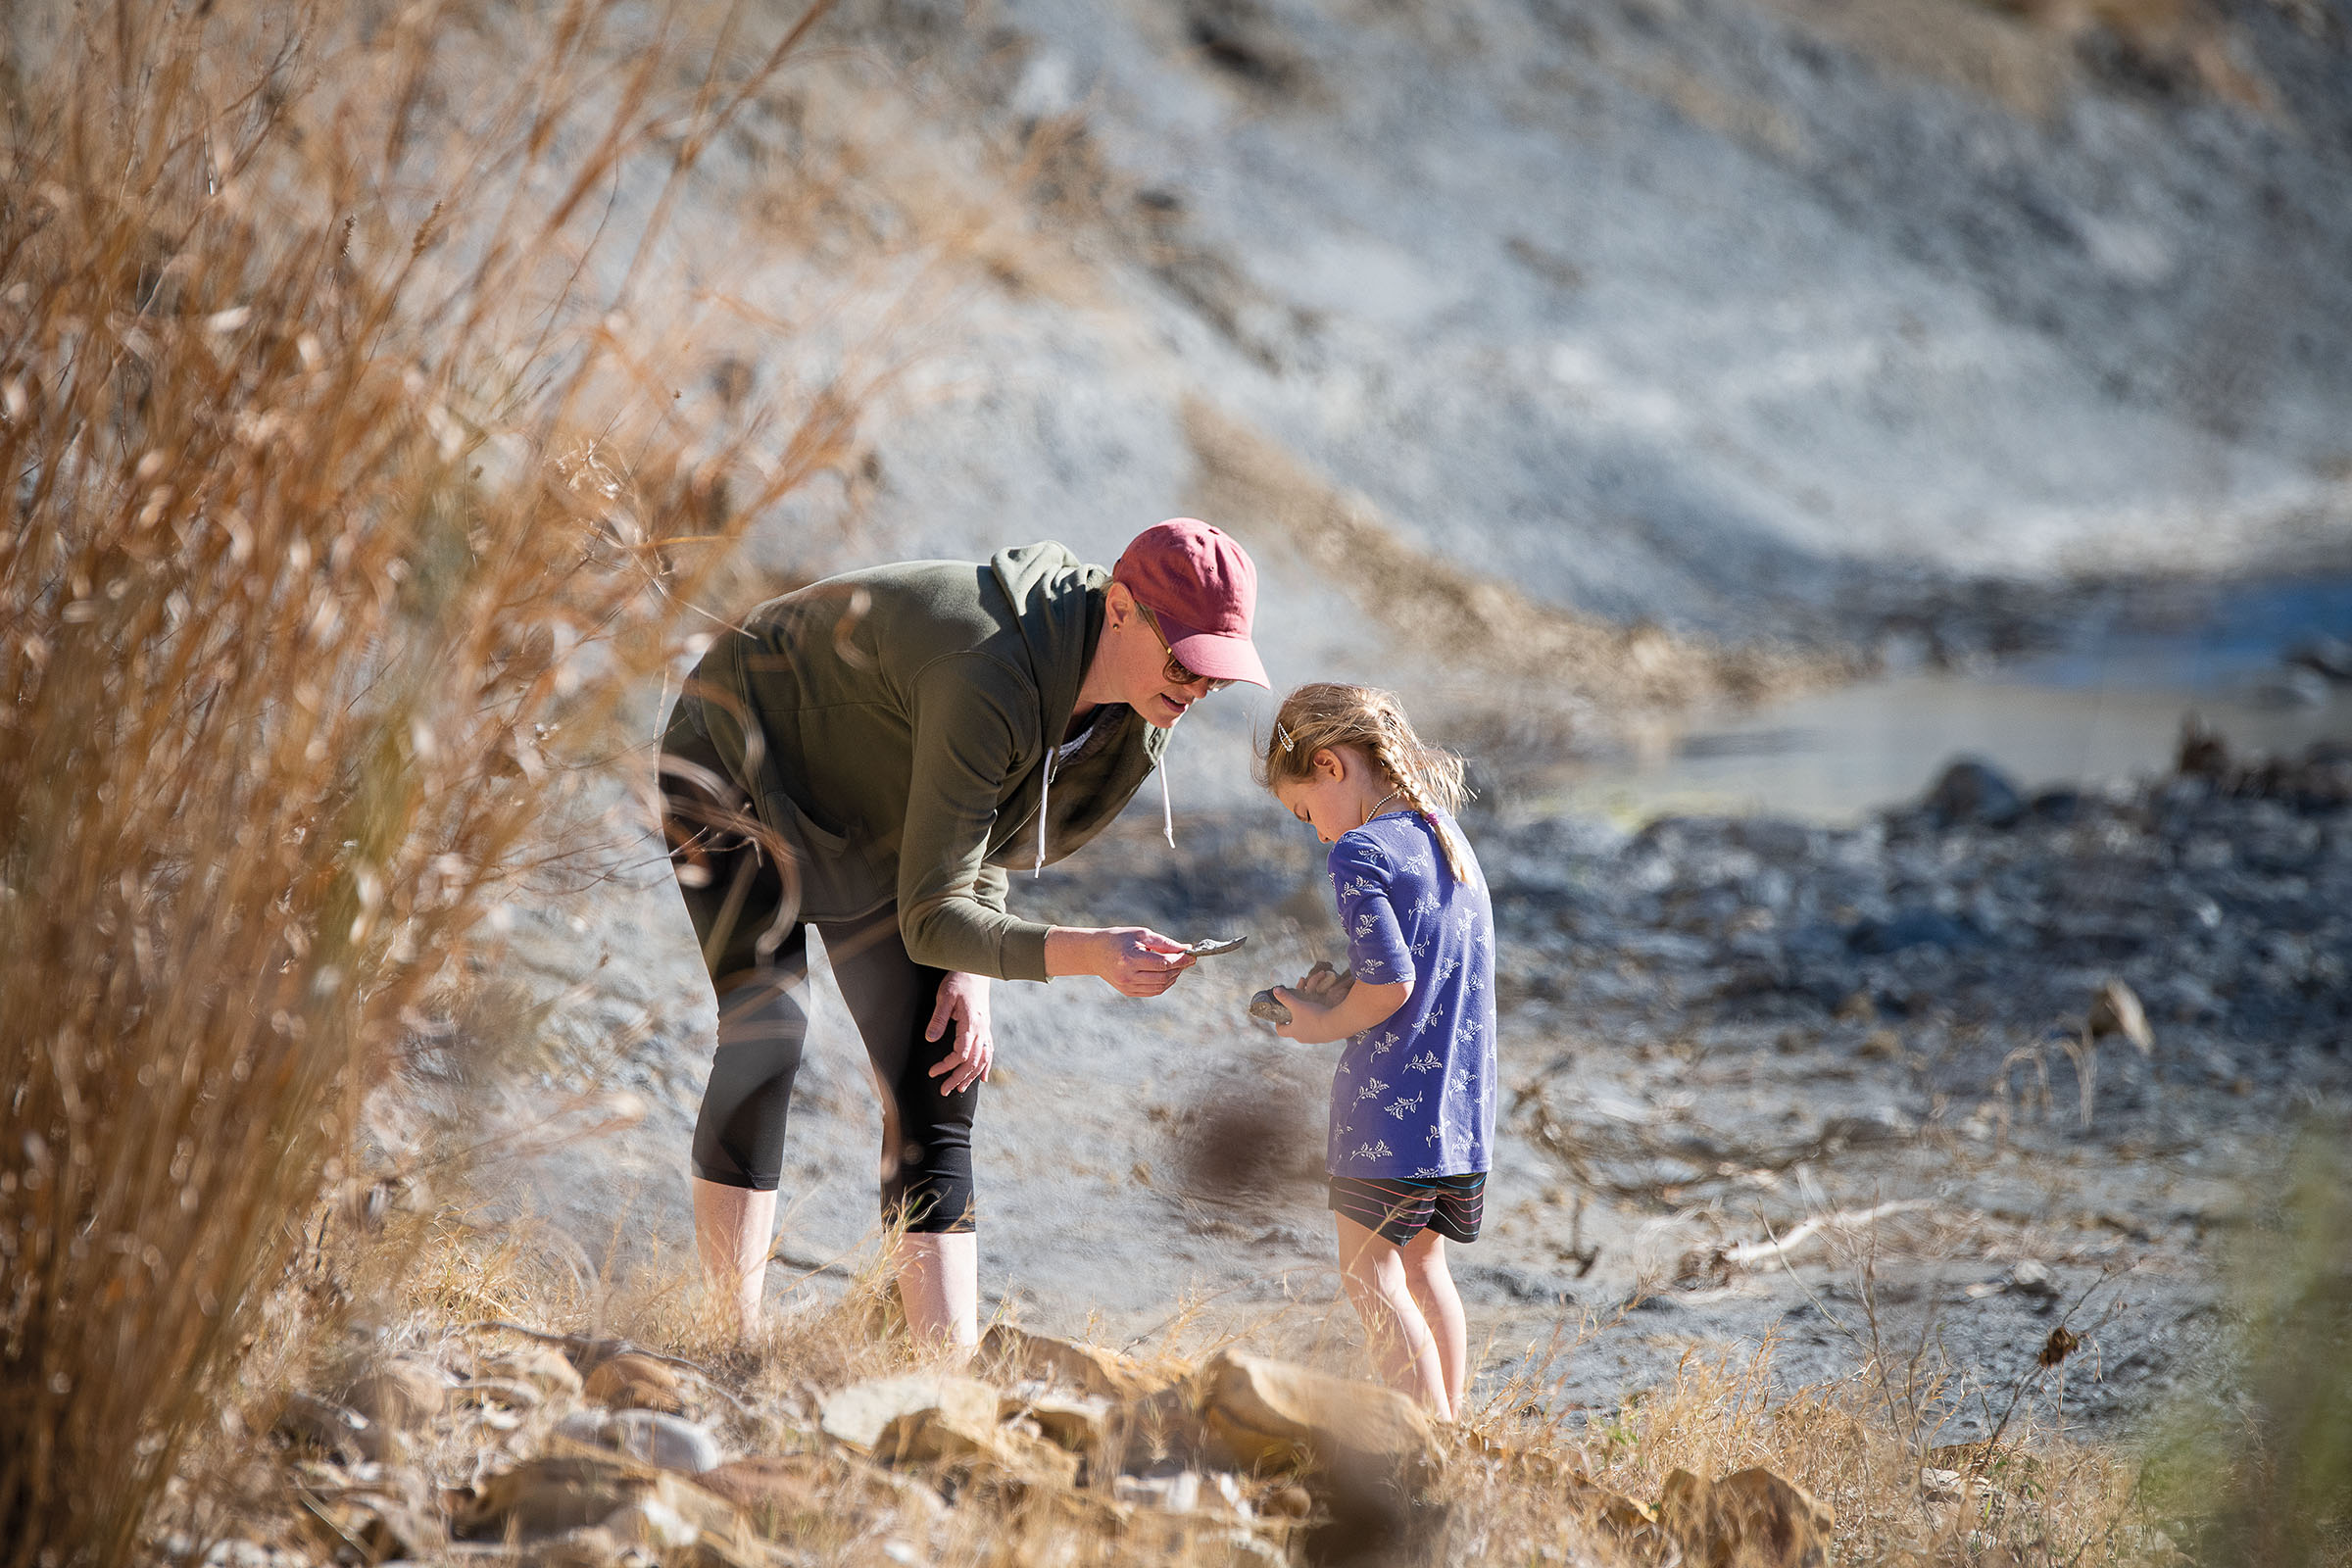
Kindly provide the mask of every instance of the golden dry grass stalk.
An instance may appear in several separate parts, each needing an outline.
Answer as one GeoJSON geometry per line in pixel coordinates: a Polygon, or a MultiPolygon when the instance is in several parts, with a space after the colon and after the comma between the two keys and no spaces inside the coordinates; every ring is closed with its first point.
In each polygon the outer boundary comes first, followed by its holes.
{"type": "Polygon", "coordinates": [[[592,0],[451,20],[430,7],[312,12],[258,5],[29,8],[6,22],[9,109],[0,141],[0,447],[14,511],[0,563],[0,1563],[118,1564],[198,1427],[347,1140],[359,1100],[394,1055],[404,1011],[466,938],[498,877],[580,782],[571,765],[663,656],[667,592],[712,552],[673,560],[682,537],[718,538],[833,461],[858,407],[838,383],[788,412],[731,506],[722,500],[745,451],[684,453],[611,310],[630,289],[604,194],[637,178],[659,192],[626,240],[651,231],[711,132],[783,58],[803,28],[752,48],[731,11],[705,31],[592,0]]]}

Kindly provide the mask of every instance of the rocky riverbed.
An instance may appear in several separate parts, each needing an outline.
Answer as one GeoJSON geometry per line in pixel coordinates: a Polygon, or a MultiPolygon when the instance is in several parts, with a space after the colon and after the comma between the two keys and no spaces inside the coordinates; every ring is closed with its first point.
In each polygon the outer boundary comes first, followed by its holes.
{"type": "MultiPolygon", "coordinates": [[[[2299,1112],[2341,1113],[2348,1088],[2345,909],[2352,908],[2352,760],[2325,746],[2296,761],[2241,764],[2193,740],[2174,772],[2125,787],[2023,793],[1977,765],[1951,768],[1927,798],[1847,829],[1762,818],[1669,818],[1629,834],[1589,820],[1515,814],[1506,781],[1471,827],[1496,897],[1506,1082],[1486,1237],[1454,1257],[1484,1361],[1472,1396],[1528,1399],[1576,1419],[1606,1419],[1693,1352],[1743,1362],[1769,1342],[1781,1388],[1877,1369],[1943,1442],[2029,1419],[2122,1433],[2182,1384],[2220,1376],[2230,1240],[2256,1210],[2242,1183],[2299,1112]],[[2083,1343],[2054,1370],[2041,1364],[2058,1326],[2083,1343]]],[[[1308,1356],[1339,1354],[1351,1335],[1318,1183],[1328,1054],[1284,1045],[1246,1017],[1250,993],[1341,951],[1311,839],[1269,815],[1178,818],[1176,855],[1140,819],[1014,896],[1041,918],[1142,918],[1183,936],[1251,934],[1243,954],[1207,961],[1158,1004],[1130,1003],[1090,982],[998,988],[1001,1061],[979,1126],[984,1295],[1028,1327],[1146,1345],[1182,1315],[1308,1356]]],[[[538,988],[542,1076],[417,1078],[403,1135],[419,1139],[434,1104],[501,1099],[511,1156],[488,1165],[487,1209],[577,1260],[583,1280],[686,1272],[683,1153],[707,1055],[709,1019],[674,893],[652,877],[519,912],[503,969],[538,988]],[[598,1090],[622,1092],[629,1122],[576,1135],[592,1064],[598,1090]]],[[[877,1111],[846,1018],[820,974],[817,1036],[796,1097],[774,1291],[787,1313],[834,1298],[870,1235],[877,1111]]]]}

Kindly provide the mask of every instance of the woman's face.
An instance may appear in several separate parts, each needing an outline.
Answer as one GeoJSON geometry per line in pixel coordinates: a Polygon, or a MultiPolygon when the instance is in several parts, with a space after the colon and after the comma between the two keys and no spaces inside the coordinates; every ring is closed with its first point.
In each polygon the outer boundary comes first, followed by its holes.
{"type": "Polygon", "coordinates": [[[1152,621],[1122,584],[1112,583],[1100,659],[1106,659],[1116,690],[1112,700],[1124,702],[1152,724],[1164,729],[1173,726],[1190,707],[1222,684],[1198,675],[1186,682],[1173,678],[1179,666],[1152,621]]]}
{"type": "Polygon", "coordinates": [[[1364,823],[1370,804],[1365,785],[1374,775],[1369,761],[1349,746],[1316,750],[1310,760],[1310,774],[1304,779],[1279,781],[1273,788],[1278,801],[1300,820],[1313,826],[1320,841],[1329,844],[1364,823]]]}

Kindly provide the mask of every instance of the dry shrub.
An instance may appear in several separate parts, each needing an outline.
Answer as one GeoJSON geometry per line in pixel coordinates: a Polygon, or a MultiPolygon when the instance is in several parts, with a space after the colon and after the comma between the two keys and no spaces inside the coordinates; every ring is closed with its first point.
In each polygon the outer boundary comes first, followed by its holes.
{"type": "Polygon", "coordinates": [[[284,1271],[365,1095],[397,1052],[405,1014],[466,936],[498,876],[571,799],[620,708],[663,660],[667,592],[747,516],[799,489],[842,449],[859,398],[840,382],[820,386],[764,431],[761,450],[683,442],[670,425],[667,366],[632,342],[625,313],[637,260],[702,147],[799,36],[749,40],[732,13],[700,30],[674,14],[577,0],[446,20],[438,10],[125,4],[9,13],[9,116],[0,130],[0,444],[16,514],[0,550],[0,1563],[122,1563],[284,1271]]]}
{"type": "Polygon", "coordinates": [[[1709,1479],[1760,1465],[1793,1482],[1836,1510],[1838,1557],[1853,1561],[2000,1561],[2093,1564],[2159,1560],[2134,1498],[2135,1465],[2116,1449],[2068,1442],[2024,1422],[2013,1422],[1993,1445],[1940,1446],[1931,1429],[1907,1417],[1937,1402],[1931,1396],[1890,1407],[1879,1369],[1866,1365],[1847,1378],[1788,1390],[1776,1375],[1774,1344],[1686,1355],[1672,1385],[1593,1419],[1572,1445],[1555,1439],[1576,1467],[1605,1487],[1645,1501],[1657,1498],[1669,1474],[1678,1467],[1709,1479]],[[1958,1481],[1934,1482],[1936,1472],[1958,1475],[1958,1481]]]}

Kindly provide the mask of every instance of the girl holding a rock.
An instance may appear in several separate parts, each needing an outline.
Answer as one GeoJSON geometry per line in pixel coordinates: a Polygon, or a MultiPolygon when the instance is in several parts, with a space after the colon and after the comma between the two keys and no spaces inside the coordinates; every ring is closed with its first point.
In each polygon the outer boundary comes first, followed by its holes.
{"type": "Polygon", "coordinates": [[[1292,1016],[1276,1032],[1299,1044],[1345,1043],[1331,1094],[1328,1170],[1344,1281],[1384,1379],[1442,1418],[1458,1417],[1466,1379],[1467,1344],[1462,1308],[1446,1263],[1446,1242],[1475,1242],[1480,1224],[1495,1103],[1493,917],[1486,883],[1453,813],[1465,798],[1461,759],[1421,742],[1393,694],[1360,686],[1318,684],[1297,688],[1283,702],[1260,762],[1261,780],[1332,849],[1327,862],[1349,950],[1350,976],[1316,975],[1274,993],[1292,1016]]]}

